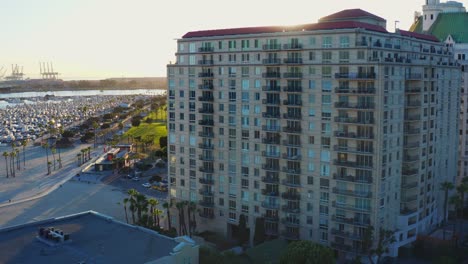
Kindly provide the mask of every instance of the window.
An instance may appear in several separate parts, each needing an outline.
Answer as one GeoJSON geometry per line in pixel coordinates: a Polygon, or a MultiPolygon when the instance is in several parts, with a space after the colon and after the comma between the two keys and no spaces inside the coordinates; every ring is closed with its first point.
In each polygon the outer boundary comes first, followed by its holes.
{"type": "Polygon", "coordinates": [[[324,36],[322,39],[322,48],[331,48],[332,46],[332,37],[330,36],[324,36]]]}
{"type": "Polygon", "coordinates": [[[349,46],[349,36],[340,36],[340,47],[343,48],[348,48],[349,46]]]}

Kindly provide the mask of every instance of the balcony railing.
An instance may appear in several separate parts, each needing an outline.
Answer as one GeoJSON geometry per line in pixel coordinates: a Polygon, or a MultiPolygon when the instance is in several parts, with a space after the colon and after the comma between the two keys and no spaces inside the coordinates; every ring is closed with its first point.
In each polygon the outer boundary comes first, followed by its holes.
{"type": "Polygon", "coordinates": [[[212,114],[214,113],[214,109],[210,108],[199,108],[198,111],[199,113],[204,114],[212,114]]]}
{"type": "Polygon", "coordinates": [[[411,128],[409,129],[405,128],[404,130],[404,134],[409,135],[416,135],[421,133],[421,129],[417,128],[411,128]]]}
{"type": "Polygon", "coordinates": [[[336,145],[333,147],[334,151],[351,153],[368,154],[373,154],[373,152],[374,152],[372,148],[365,149],[361,148],[350,147],[344,146],[340,146],[336,145]]]}
{"type": "Polygon", "coordinates": [[[277,216],[269,215],[265,214],[261,215],[263,216],[264,220],[268,222],[272,222],[276,223],[279,222],[279,217],[277,216]]]}
{"type": "Polygon", "coordinates": [[[419,170],[417,169],[403,169],[402,171],[402,175],[407,176],[411,176],[419,174],[419,170]]]}
{"type": "Polygon", "coordinates": [[[263,50],[281,50],[281,45],[279,44],[267,44],[262,46],[263,50]]]}
{"type": "Polygon", "coordinates": [[[419,115],[405,115],[404,120],[405,121],[411,122],[412,121],[419,121],[421,120],[421,116],[419,115]]]}
{"type": "Polygon", "coordinates": [[[263,64],[281,64],[281,59],[273,58],[267,58],[269,59],[264,59],[262,60],[263,64]]]}
{"type": "Polygon", "coordinates": [[[294,207],[286,205],[283,205],[281,208],[282,211],[288,213],[299,214],[301,211],[299,207],[294,207]]]}
{"type": "Polygon", "coordinates": [[[417,201],[418,197],[418,195],[412,195],[410,196],[404,196],[402,197],[402,201],[405,202],[410,203],[408,202],[413,202],[417,201]]]}
{"type": "Polygon", "coordinates": [[[420,160],[420,157],[417,155],[405,155],[403,158],[403,162],[415,162],[420,160]]]}
{"type": "Polygon", "coordinates": [[[301,198],[300,194],[297,193],[283,192],[281,196],[283,199],[299,201],[301,198]]]}
{"type": "Polygon", "coordinates": [[[298,188],[303,186],[301,184],[300,181],[294,181],[286,179],[283,179],[282,182],[282,184],[286,186],[291,187],[298,188]]]}
{"type": "Polygon", "coordinates": [[[200,65],[213,65],[214,63],[214,61],[212,60],[199,60],[198,63],[200,65]]]}
{"type": "Polygon", "coordinates": [[[199,148],[204,149],[214,149],[214,145],[213,144],[209,144],[199,143],[199,148]]]}
{"type": "Polygon", "coordinates": [[[277,191],[270,190],[266,189],[262,189],[261,191],[262,195],[267,196],[277,197],[279,196],[279,192],[277,191]]]}
{"type": "Polygon", "coordinates": [[[206,161],[213,161],[214,159],[214,157],[212,156],[200,154],[199,156],[199,160],[206,161]]]}
{"type": "Polygon", "coordinates": [[[282,217],[281,222],[282,224],[286,226],[295,227],[299,227],[300,225],[300,221],[299,219],[283,218],[282,217]]]}
{"type": "Polygon", "coordinates": [[[205,190],[201,189],[200,191],[199,189],[199,194],[203,196],[207,196],[209,197],[214,196],[214,192],[207,190],[205,190]]]}
{"type": "Polygon", "coordinates": [[[303,76],[303,74],[299,72],[288,72],[283,74],[283,78],[302,78],[303,76]]]}
{"type": "Polygon", "coordinates": [[[214,185],[214,180],[212,179],[199,178],[199,183],[207,185],[214,185]]]}
{"type": "Polygon", "coordinates": [[[280,118],[281,116],[279,112],[263,112],[262,115],[262,117],[267,118],[280,118]]]}
{"type": "Polygon", "coordinates": [[[266,157],[279,158],[280,156],[280,152],[278,151],[279,152],[267,151],[262,151],[262,156],[266,157]]]}
{"type": "Polygon", "coordinates": [[[369,125],[374,124],[374,118],[369,118],[367,119],[355,117],[338,117],[340,116],[334,118],[335,122],[344,123],[358,124],[369,125]]]}
{"type": "Polygon", "coordinates": [[[279,92],[281,91],[281,87],[278,85],[274,86],[263,86],[262,89],[264,91],[275,91],[279,92]]]}
{"type": "Polygon", "coordinates": [[[268,73],[263,73],[262,76],[264,78],[280,78],[281,76],[280,72],[266,72],[268,73]]]}
{"type": "Polygon", "coordinates": [[[301,64],[303,63],[303,59],[301,58],[287,58],[282,61],[286,64],[301,64]]]}
{"type": "Polygon", "coordinates": [[[422,80],[423,76],[421,73],[409,73],[411,74],[406,74],[405,76],[406,80],[422,80]]]}
{"type": "Polygon", "coordinates": [[[299,168],[293,168],[283,167],[282,170],[284,172],[292,174],[301,174],[301,169],[299,168]]]}
{"type": "Polygon", "coordinates": [[[362,240],[363,238],[363,236],[362,235],[358,233],[354,233],[347,231],[340,230],[333,228],[331,230],[332,235],[338,236],[355,240],[362,240]]]}
{"type": "Polygon", "coordinates": [[[375,104],[373,103],[358,103],[340,102],[336,102],[335,105],[336,108],[347,109],[358,109],[367,110],[365,109],[371,110],[375,109],[375,104]]]}
{"type": "Polygon", "coordinates": [[[214,213],[212,212],[206,212],[200,211],[199,214],[200,217],[203,218],[210,219],[214,219],[214,213]]]}
{"type": "Polygon", "coordinates": [[[374,139],[374,135],[372,134],[366,134],[350,132],[339,131],[335,131],[335,136],[338,137],[343,138],[360,139],[374,139]]]}
{"type": "Polygon", "coordinates": [[[416,148],[420,147],[420,142],[408,142],[404,143],[404,148],[410,149],[412,148],[416,148]]]}
{"type": "Polygon", "coordinates": [[[302,100],[283,100],[283,104],[285,105],[298,106],[302,106],[302,100]]]}
{"type": "Polygon", "coordinates": [[[207,207],[211,208],[214,207],[214,201],[203,200],[199,200],[199,205],[203,207],[207,207]]]}
{"type": "Polygon", "coordinates": [[[268,209],[279,209],[279,205],[276,203],[272,203],[264,201],[265,202],[261,202],[263,203],[261,204],[263,208],[268,209]]]}
{"type": "Polygon", "coordinates": [[[213,78],[214,76],[213,72],[202,72],[198,74],[198,77],[203,78],[213,78]]]}
{"type": "Polygon", "coordinates": [[[278,171],[280,170],[279,166],[273,166],[269,164],[263,164],[262,167],[262,169],[270,171],[278,171]]]}
{"type": "Polygon", "coordinates": [[[335,76],[336,79],[374,79],[376,78],[376,74],[374,73],[336,73],[335,76]]]}
{"type": "Polygon", "coordinates": [[[262,101],[263,104],[276,105],[280,105],[280,100],[278,99],[279,100],[264,99],[262,101]]]}
{"type": "Polygon", "coordinates": [[[302,92],[303,90],[302,86],[287,86],[283,88],[283,91],[286,92],[302,92]]]}
{"type": "Polygon", "coordinates": [[[197,87],[199,87],[199,89],[204,90],[213,90],[213,86],[214,87],[212,83],[208,83],[210,84],[201,84],[197,87]]]}
{"type": "Polygon", "coordinates": [[[264,131],[275,132],[279,132],[281,131],[281,127],[279,126],[264,125],[263,127],[262,125],[262,130],[264,131]]]}
{"type": "Polygon", "coordinates": [[[198,100],[202,102],[212,102],[214,101],[214,97],[212,96],[201,96],[197,98],[199,99],[198,100]]]}
{"type": "Polygon", "coordinates": [[[405,90],[406,93],[420,93],[422,91],[421,87],[406,87],[405,90]]]}
{"type": "Polygon", "coordinates": [[[208,120],[199,120],[198,124],[200,125],[207,126],[214,126],[214,120],[210,120],[206,119],[208,120]]]}
{"type": "Polygon", "coordinates": [[[293,113],[295,114],[289,113],[284,113],[283,116],[283,118],[287,119],[300,120],[302,119],[302,117],[301,113],[293,113]]]}
{"type": "Polygon", "coordinates": [[[262,182],[270,184],[278,184],[279,182],[279,178],[277,177],[271,177],[265,176],[261,178],[262,180],[262,182]]]}
{"type": "Polygon", "coordinates": [[[282,156],[283,159],[292,160],[301,160],[301,156],[300,154],[296,155],[291,155],[286,153],[285,152],[282,156]]]}
{"type": "Polygon", "coordinates": [[[417,182],[410,182],[406,183],[402,183],[402,188],[407,189],[412,189],[418,187],[419,183],[417,182]]]}
{"type": "Polygon", "coordinates": [[[285,44],[283,45],[283,49],[287,50],[298,49],[302,49],[303,47],[303,45],[299,43],[296,43],[292,44],[285,44]]]}
{"type": "Polygon", "coordinates": [[[351,225],[366,226],[370,226],[370,220],[361,220],[357,218],[352,218],[354,217],[348,218],[340,216],[333,215],[332,217],[332,221],[334,221],[338,223],[341,223],[351,225]]]}
{"type": "Polygon", "coordinates": [[[421,101],[410,101],[406,102],[405,106],[406,108],[415,107],[421,107],[422,104],[421,101]]]}
{"type": "Polygon", "coordinates": [[[282,144],[286,146],[297,147],[301,147],[301,142],[300,140],[296,141],[290,140],[283,140],[282,144]]]}
{"type": "Polygon", "coordinates": [[[302,128],[300,127],[290,127],[286,126],[288,127],[283,127],[283,132],[290,133],[300,133],[302,132],[302,128]]]}
{"type": "Polygon", "coordinates": [[[262,143],[266,144],[270,144],[279,145],[280,143],[280,138],[278,137],[265,137],[263,138],[262,139],[262,143]]]}
{"type": "Polygon", "coordinates": [[[339,87],[335,88],[335,93],[352,94],[375,94],[376,90],[375,88],[344,88],[339,87]]]}
{"type": "Polygon", "coordinates": [[[201,52],[214,52],[214,47],[207,46],[205,47],[201,47],[198,49],[200,53],[201,52]]]}
{"type": "Polygon", "coordinates": [[[214,138],[214,133],[212,132],[199,132],[199,136],[201,137],[214,138]]]}
{"type": "Polygon", "coordinates": [[[199,171],[201,172],[208,173],[212,173],[214,172],[214,168],[212,167],[205,167],[201,166],[200,168],[199,166],[199,171]]]}
{"type": "Polygon", "coordinates": [[[361,212],[369,212],[371,211],[371,207],[359,207],[354,205],[348,204],[336,203],[338,202],[333,201],[332,204],[332,206],[338,208],[347,210],[351,210],[361,212]]]}
{"type": "Polygon", "coordinates": [[[373,168],[372,164],[362,164],[356,161],[338,160],[334,160],[334,165],[346,167],[356,168],[365,169],[371,169],[373,168]]]}
{"type": "Polygon", "coordinates": [[[371,198],[372,196],[372,192],[365,192],[354,190],[350,190],[340,189],[335,187],[334,189],[333,187],[333,193],[337,194],[350,196],[367,198],[371,198]]]}
{"type": "Polygon", "coordinates": [[[358,177],[350,175],[345,175],[334,173],[333,175],[333,179],[341,181],[344,181],[356,183],[363,183],[372,184],[373,180],[372,177],[358,177]]]}

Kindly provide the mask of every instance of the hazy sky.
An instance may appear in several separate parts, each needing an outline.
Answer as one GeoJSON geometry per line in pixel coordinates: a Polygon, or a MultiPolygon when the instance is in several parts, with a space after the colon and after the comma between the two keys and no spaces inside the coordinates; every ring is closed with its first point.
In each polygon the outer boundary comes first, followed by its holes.
{"type": "MultiPolygon", "coordinates": [[[[394,20],[400,20],[399,28],[408,29],[413,20],[414,11],[420,11],[425,0],[328,0],[324,1],[306,0],[273,1],[263,0],[243,0],[229,1],[197,0],[161,1],[153,0],[0,0],[0,67],[18,64],[24,66],[24,72],[31,78],[37,78],[39,74],[39,61],[50,61],[54,63],[54,69],[61,72],[61,78],[72,79],[142,76],[166,76],[165,66],[169,61],[173,61],[176,48],[176,39],[189,31],[207,29],[251,26],[288,25],[307,23],[314,23],[321,17],[348,8],[360,8],[387,19],[388,31],[394,31],[394,20]]],[[[463,0],[465,6],[468,0],[463,0]]]]}

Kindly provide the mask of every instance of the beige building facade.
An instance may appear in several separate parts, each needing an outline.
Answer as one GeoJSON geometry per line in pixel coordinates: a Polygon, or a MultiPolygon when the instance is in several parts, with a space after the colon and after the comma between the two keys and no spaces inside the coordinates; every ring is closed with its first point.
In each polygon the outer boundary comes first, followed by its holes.
{"type": "Polygon", "coordinates": [[[457,168],[457,154],[451,146],[458,146],[459,69],[455,64],[450,49],[431,36],[402,31],[391,33],[386,30],[384,19],[359,9],[342,11],[320,19],[318,23],[288,27],[261,27],[189,32],[177,41],[176,63],[168,65],[168,142],[170,199],[196,201],[198,210],[197,231],[213,230],[228,237],[235,236],[240,215],[245,215],[252,239],[256,218],[263,217],[267,236],[309,240],[334,248],[344,256],[364,253],[363,243],[365,230],[370,226],[394,231],[396,242],[391,247],[391,255],[397,254],[397,248],[415,240],[417,234],[429,232],[443,220],[443,196],[439,189],[439,182],[455,179],[457,168]]]}

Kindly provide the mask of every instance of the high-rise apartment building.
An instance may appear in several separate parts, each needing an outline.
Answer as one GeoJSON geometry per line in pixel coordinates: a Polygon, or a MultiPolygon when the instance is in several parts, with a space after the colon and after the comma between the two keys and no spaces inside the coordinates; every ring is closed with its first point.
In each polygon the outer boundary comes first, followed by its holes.
{"type": "Polygon", "coordinates": [[[432,36],[400,30],[394,33],[387,32],[384,19],[359,9],[342,11],[320,19],[318,23],[288,27],[255,27],[189,32],[177,41],[176,63],[168,66],[168,106],[170,199],[196,201],[199,212],[196,229],[214,231],[230,237],[237,232],[240,215],[245,215],[252,239],[256,218],[263,217],[267,236],[309,240],[332,247],[345,256],[363,252],[364,231],[370,226],[394,231],[396,242],[391,247],[391,254],[395,255],[399,247],[415,240],[417,234],[428,232],[443,220],[443,196],[439,188],[439,182],[455,179],[457,154],[452,148],[458,144],[459,69],[454,62],[451,49],[432,36]]]}
{"type": "Polygon", "coordinates": [[[415,22],[409,30],[413,32],[431,34],[438,38],[440,41],[453,48],[453,56],[461,68],[462,72],[461,85],[460,117],[459,121],[460,137],[459,151],[458,178],[457,182],[459,183],[463,177],[468,177],[468,26],[468,14],[462,3],[451,1],[442,4],[439,0],[426,1],[423,7],[423,14],[415,16],[415,22]]]}

